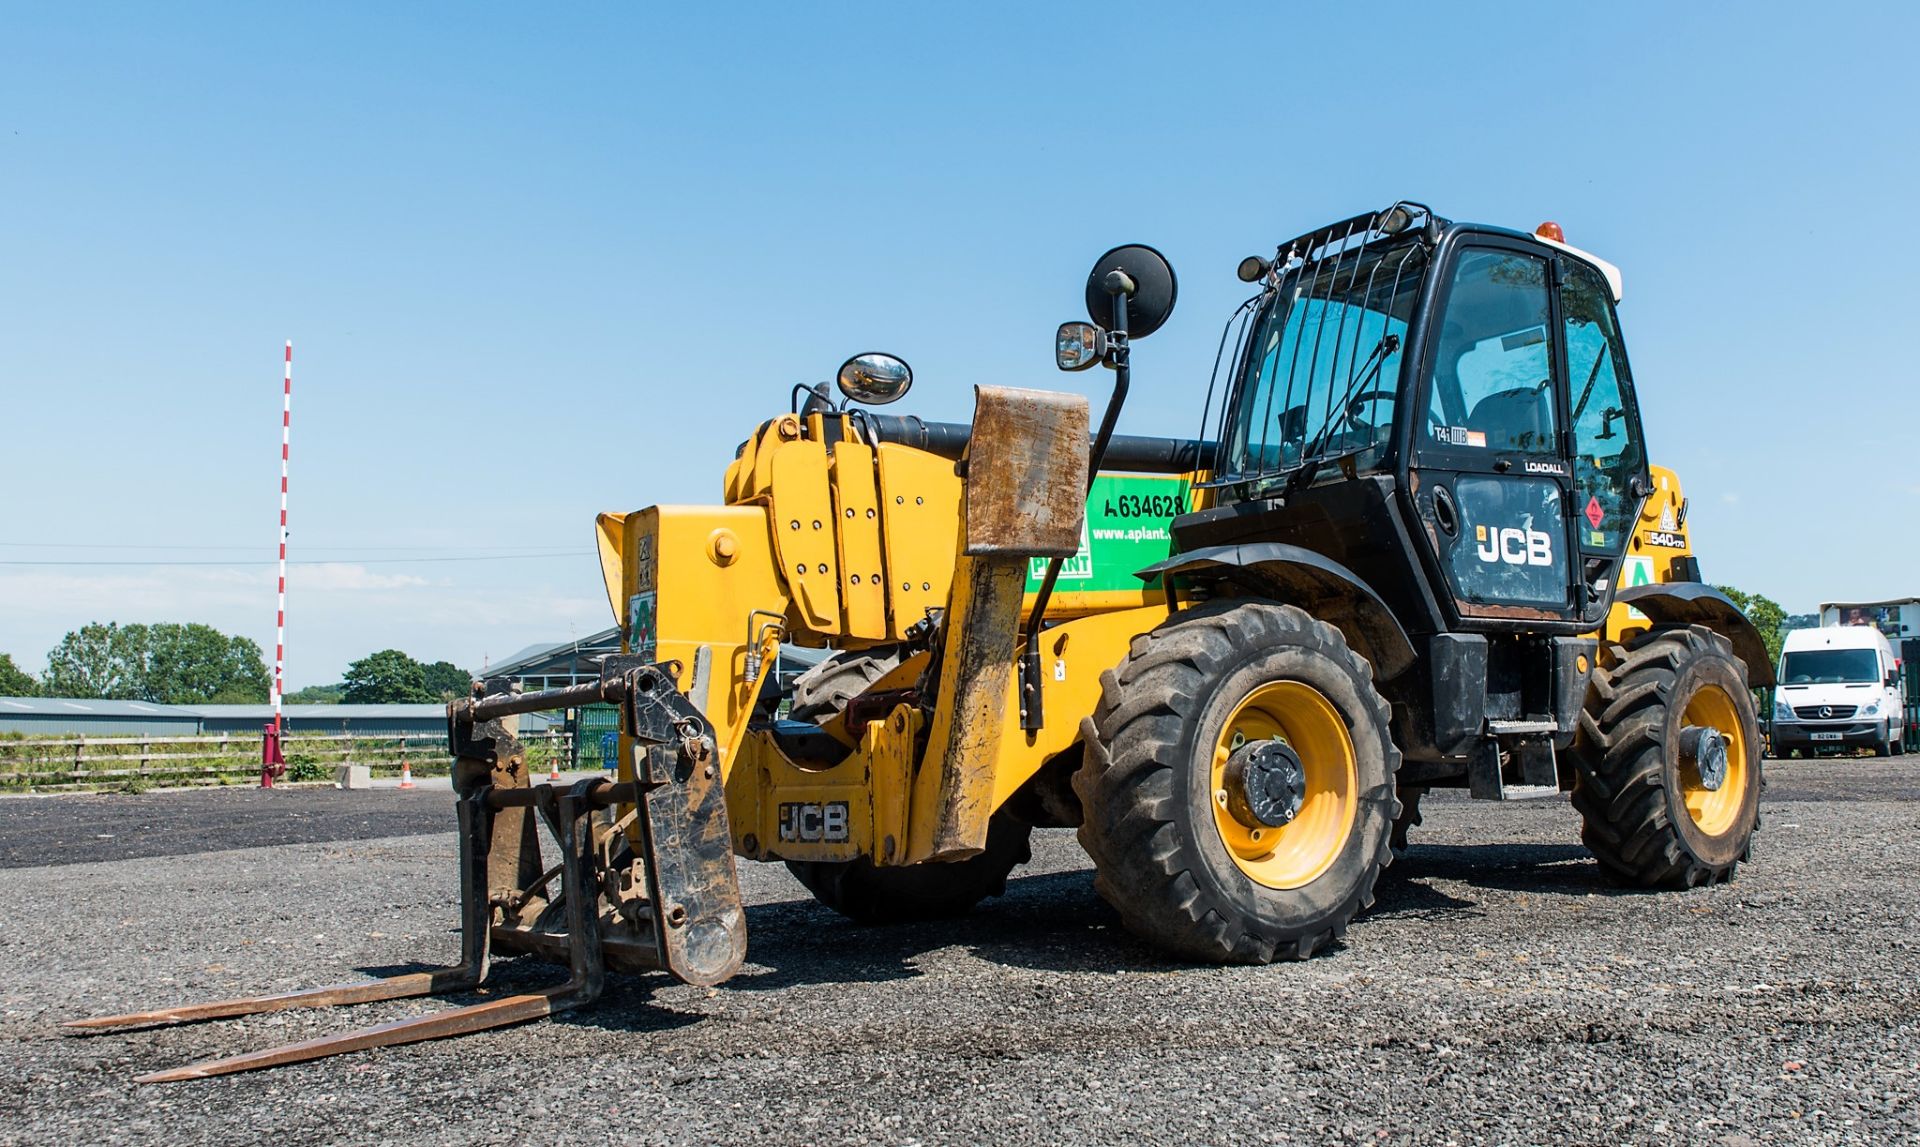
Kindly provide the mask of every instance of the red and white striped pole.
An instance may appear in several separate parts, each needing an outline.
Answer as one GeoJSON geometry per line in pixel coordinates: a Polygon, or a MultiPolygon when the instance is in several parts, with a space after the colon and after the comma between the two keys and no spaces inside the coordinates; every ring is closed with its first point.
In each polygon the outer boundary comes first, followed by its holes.
{"type": "Polygon", "coordinates": [[[279,517],[278,567],[275,656],[271,686],[273,721],[270,727],[270,745],[263,757],[262,786],[271,787],[273,777],[284,772],[283,753],[281,749],[285,657],[284,652],[287,544],[288,540],[288,513],[287,509],[290,430],[292,341],[288,340],[285,345],[283,381],[283,407],[279,517]]]}

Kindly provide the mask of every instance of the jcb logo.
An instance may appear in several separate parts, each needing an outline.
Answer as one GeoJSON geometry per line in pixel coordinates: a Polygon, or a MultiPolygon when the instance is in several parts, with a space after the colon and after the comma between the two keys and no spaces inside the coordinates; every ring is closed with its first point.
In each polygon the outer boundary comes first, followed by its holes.
{"type": "Polygon", "coordinates": [[[801,803],[784,803],[779,806],[779,836],[782,841],[843,843],[849,839],[849,804],[845,802],[828,802],[823,804],[801,803]]]}
{"type": "Polygon", "coordinates": [[[1478,542],[1477,555],[1483,562],[1501,562],[1514,565],[1550,566],[1553,562],[1550,534],[1539,530],[1512,528],[1491,528],[1480,526],[1475,528],[1478,542]]]}

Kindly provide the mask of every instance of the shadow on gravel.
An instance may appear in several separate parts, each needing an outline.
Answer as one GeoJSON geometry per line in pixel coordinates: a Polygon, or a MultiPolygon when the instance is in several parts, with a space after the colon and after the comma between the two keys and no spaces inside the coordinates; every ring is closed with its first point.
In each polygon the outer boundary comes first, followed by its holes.
{"type": "Polygon", "coordinates": [[[1441,919],[1484,916],[1485,912],[1478,901],[1452,896],[1416,879],[1405,879],[1412,874],[1401,871],[1407,860],[1396,861],[1377,884],[1375,904],[1362,918],[1401,917],[1420,919],[1441,919]]]}
{"type": "MultiPolygon", "coordinates": [[[[957,948],[992,964],[1052,972],[1163,972],[1193,965],[1166,957],[1127,932],[1112,909],[1094,892],[1091,869],[1013,877],[1003,896],[987,900],[965,918],[884,926],[856,925],[806,897],[748,906],[749,967],[725,985],[728,992],[778,991],[801,986],[891,982],[919,977],[925,956],[957,948]]],[[[1486,844],[1478,845],[1417,845],[1386,872],[1368,916],[1442,918],[1484,915],[1482,903],[1438,889],[1430,881],[1458,882],[1470,887],[1567,896],[1633,894],[1608,883],[1588,851],[1574,844],[1486,844]]],[[[666,1031],[696,1023],[702,1018],[653,1002],[666,977],[613,975],[599,1004],[554,1018],[556,1022],[634,1032],[666,1031]]],[[[527,956],[497,962],[490,995],[533,990],[564,978],[565,970],[527,956]]],[[[424,964],[360,968],[365,974],[382,976],[424,970],[424,964]]],[[[491,997],[471,994],[449,1000],[464,1003],[491,997]]]]}
{"type": "Polygon", "coordinates": [[[1093,891],[1091,870],[1010,878],[1005,896],[987,900],[965,918],[882,926],[858,925],[806,899],[749,908],[750,961],[764,970],[751,969],[728,983],[729,990],[765,991],[812,983],[883,982],[922,975],[917,962],[931,952],[961,947],[983,960],[1007,966],[1065,972],[1165,969],[1175,965],[1124,931],[1117,916],[1093,891]]]}
{"type": "MultiPolygon", "coordinates": [[[[538,1021],[630,1032],[658,1032],[674,1030],[700,1022],[704,1017],[678,1011],[654,1002],[657,989],[671,982],[662,974],[633,975],[609,971],[605,988],[596,1003],[538,1021]]],[[[445,994],[414,1001],[419,1013],[480,1003],[513,994],[533,992],[565,982],[569,973],[565,967],[527,955],[494,960],[487,983],[479,990],[445,994]]],[[[383,977],[435,970],[439,965],[422,962],[357,968],[363,975],[383,977]]]]}
{"type": "Polygon", "coordinates": [[[1387,870],[1379,900],[1387,901],[1389,885],[1416,882],[1424,878],[1458,881],[1473,887],[1506,891],[1568,895],[1634,895],[1637,891],[1611,883],[1589,850],[1579,844],[1521,844],[1504,843],[1471,845],[1416,845],[1387,870]]]}

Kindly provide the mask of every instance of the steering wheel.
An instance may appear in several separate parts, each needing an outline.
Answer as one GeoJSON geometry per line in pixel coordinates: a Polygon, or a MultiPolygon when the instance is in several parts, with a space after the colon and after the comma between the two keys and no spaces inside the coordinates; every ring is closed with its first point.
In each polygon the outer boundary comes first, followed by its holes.
{"type": "Polygon", "coordinates": [[[1352,397],[1346,405],[1344,421],[1356,429],[1367,432],[1378,429],[1377,424],[1372,421],[1361,417],[1361,410],[1374,403],[1393,400],[1396,396],[1395,392],[1389,390],[1373,389],[1360,392],[1352,397]]]}

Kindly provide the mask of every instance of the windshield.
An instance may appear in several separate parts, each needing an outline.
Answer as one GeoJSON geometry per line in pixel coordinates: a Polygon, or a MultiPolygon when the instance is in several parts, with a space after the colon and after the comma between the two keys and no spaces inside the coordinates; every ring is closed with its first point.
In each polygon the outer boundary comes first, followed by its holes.
{"type": "Polygon", "coordinates": [[[1786,653],[1783,659],[1781,678],[1783,684],[1794,685],[1875,682],[1879,680],[1877,657],[1872,649],[1827,649],[1786,653]]]}
{"type": "Polygon", "coordinates": [[[1237,385],[1226,412],[1222,475],[1241,478],[1288,472],[1313,458],[1345,454],[1385,444],[1390,433],[1407,328],[1427,259],[1423,245],[1406,243],[1345,251],[1287,269],[1262,300],[1242,355],[1237,385]]]}

